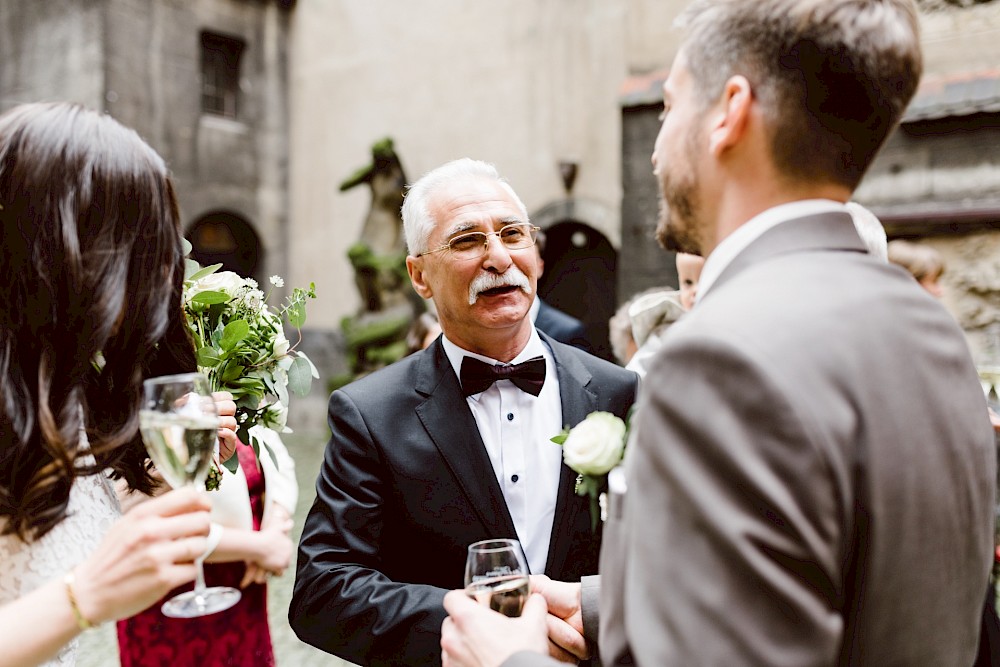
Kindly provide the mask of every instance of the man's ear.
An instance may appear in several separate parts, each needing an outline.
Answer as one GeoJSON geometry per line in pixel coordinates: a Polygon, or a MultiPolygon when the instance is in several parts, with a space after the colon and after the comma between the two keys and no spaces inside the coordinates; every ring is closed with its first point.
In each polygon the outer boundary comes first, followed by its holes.
{"type": "Polygon", "coordinates": [[[712,113],[713,122],[709,129],[709,147],[713,154],[717,157],[726,150],[736,145],[744,138],[750,115],[753,99],[753,93],[749,82],[743,75],[737,75],[730,78],[726,83],[720,100],[716,108],[712,113]]]}
{"type": "Polygon", "coordinates": [[[412,256],[406,256],[406,266],[410,279],[415,291],[424,299],[431,299],[433,296],[432,290],[426,280],[423,268],[423,258],[412,256]]]}

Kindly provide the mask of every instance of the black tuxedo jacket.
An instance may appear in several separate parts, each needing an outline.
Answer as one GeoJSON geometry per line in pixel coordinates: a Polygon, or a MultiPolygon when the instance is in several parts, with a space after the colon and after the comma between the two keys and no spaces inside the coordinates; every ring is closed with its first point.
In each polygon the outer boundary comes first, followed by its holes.
{"type": "Polygon", "coordinates": [[[557,341],[582,349],[588,352],[592,352],[592,347],[587,337],[586,327],[584,323],[576,318],[554,307],[539,298],[539,309],[534,324],[537,330],[546,334],[557,341]]]}
{"type": "MultiPolygon", "coordinates": [[[[441,602],[447,590],[462,588],[467,544],[488,538],[516,538],[516,532],[475,421],[439,338],[429,348],[332,393],[328,407],[332,436],[316,483],[317,496],[304,525],[298,552],[296,578],[289,613],[290,624],[301,640],[355,663],[366,665],[440,665],[440,627],[446,615],[441,602]]],[[[540,334],[552,350],[558,374],[564,423],[574,426],[593,410],[605,410],[624,417],[635,399],[639,378],[633,373],[540,334]]],[[[575,474],[563,464],[545,575],[570,581],[597,571],[600,536],[591,531],[588,499],[574,494],[575,474]]]]}

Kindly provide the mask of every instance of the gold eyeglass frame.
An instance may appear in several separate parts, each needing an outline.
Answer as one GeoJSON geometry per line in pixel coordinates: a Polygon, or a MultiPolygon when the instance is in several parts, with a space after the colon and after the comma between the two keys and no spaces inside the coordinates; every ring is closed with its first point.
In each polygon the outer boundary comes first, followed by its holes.
{"type": "Polygon", "coordinates": [[[528,226],[528,236],[531,240],[531,243],[522,247],[514,248],[510,248],[504,244],[504,247],[510,250],[519,250],[534,246],[537,240],[537,235],[541,228],[530,223],[520,222],[505,225],[498,230],[490,232],[472,231],[458,235],[449,240],[449,242],[436,248],[416,254],[416,258],[446,250],[451,250],[452,243],[456,240],[472,234],[480,234],[484,236],[483,248],[482,252],[474,257],[462,258],[466,260],[478,259],[486,255],[489,251],[489,245],[490,237],[495,236],[499,239],[501,234],[510,227],[519,226],[528,226]]]}

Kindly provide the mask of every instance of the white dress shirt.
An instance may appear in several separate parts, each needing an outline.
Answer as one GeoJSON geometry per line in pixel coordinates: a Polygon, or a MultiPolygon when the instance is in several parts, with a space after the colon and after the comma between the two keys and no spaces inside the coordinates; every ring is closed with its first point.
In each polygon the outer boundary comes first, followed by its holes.
{"type": "Polygon", "coordinates": [[[695,303],[700,301],[732,261],[756,239],[777,225],[797,218],[831,212],[848,212],[846,205],[837,201],[825,199],[811,199],[787,203],[767,209],[743,224],[719,243],[706,259],[698,284],[698,291],[695,303]]]}
{"type": "MultiPolygon", "coordinates": [[[[539,574],[545,570],[553,523],[562,458],[562,448],[549,439],[559,434],[563,426],[558,377],[552,353],[533,328],[528,344],[510,363],[515,364],[540,356],[545,357],[546,373],[543,388],[537,397],[520,389],[508,380],[499,380],[483,392],[469,396],[466,400],[472,412],[502,491],[531,572],[539,574]]],[[[443,336],[442,341],[447,357],[459,378],[463,357],[469,356],[494,365],[504,363],[463,350],[443,336]]]]}

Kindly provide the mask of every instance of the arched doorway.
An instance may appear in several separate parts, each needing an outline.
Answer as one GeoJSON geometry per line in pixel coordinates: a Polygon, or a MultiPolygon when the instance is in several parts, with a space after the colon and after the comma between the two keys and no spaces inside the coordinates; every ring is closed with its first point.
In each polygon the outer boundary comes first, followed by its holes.
{"type": "Polygon", "coordinates": [[[587,329],[587,336],[596,355],[611,360],[608,323],[616,307],[616,276],[617,252],[605,236],[592,227],[576,220],[562,220],[545,229],[546,240],[542,253],[545,268],[538,287],[540,297],[553,306],[583,321],[587,329]]]}
{"type": "Polygon", "coordinates": [[[252,277],[261,282],[257,272],[262,266],[263,254],[258,236],[250,224],[240,216],[229,212],[214,212],[203,216],[189,227],[186,237],[192,244],[191,258],[203,266],[222,263],[222,270],[232,271],[244,277],[252,277]]]}

